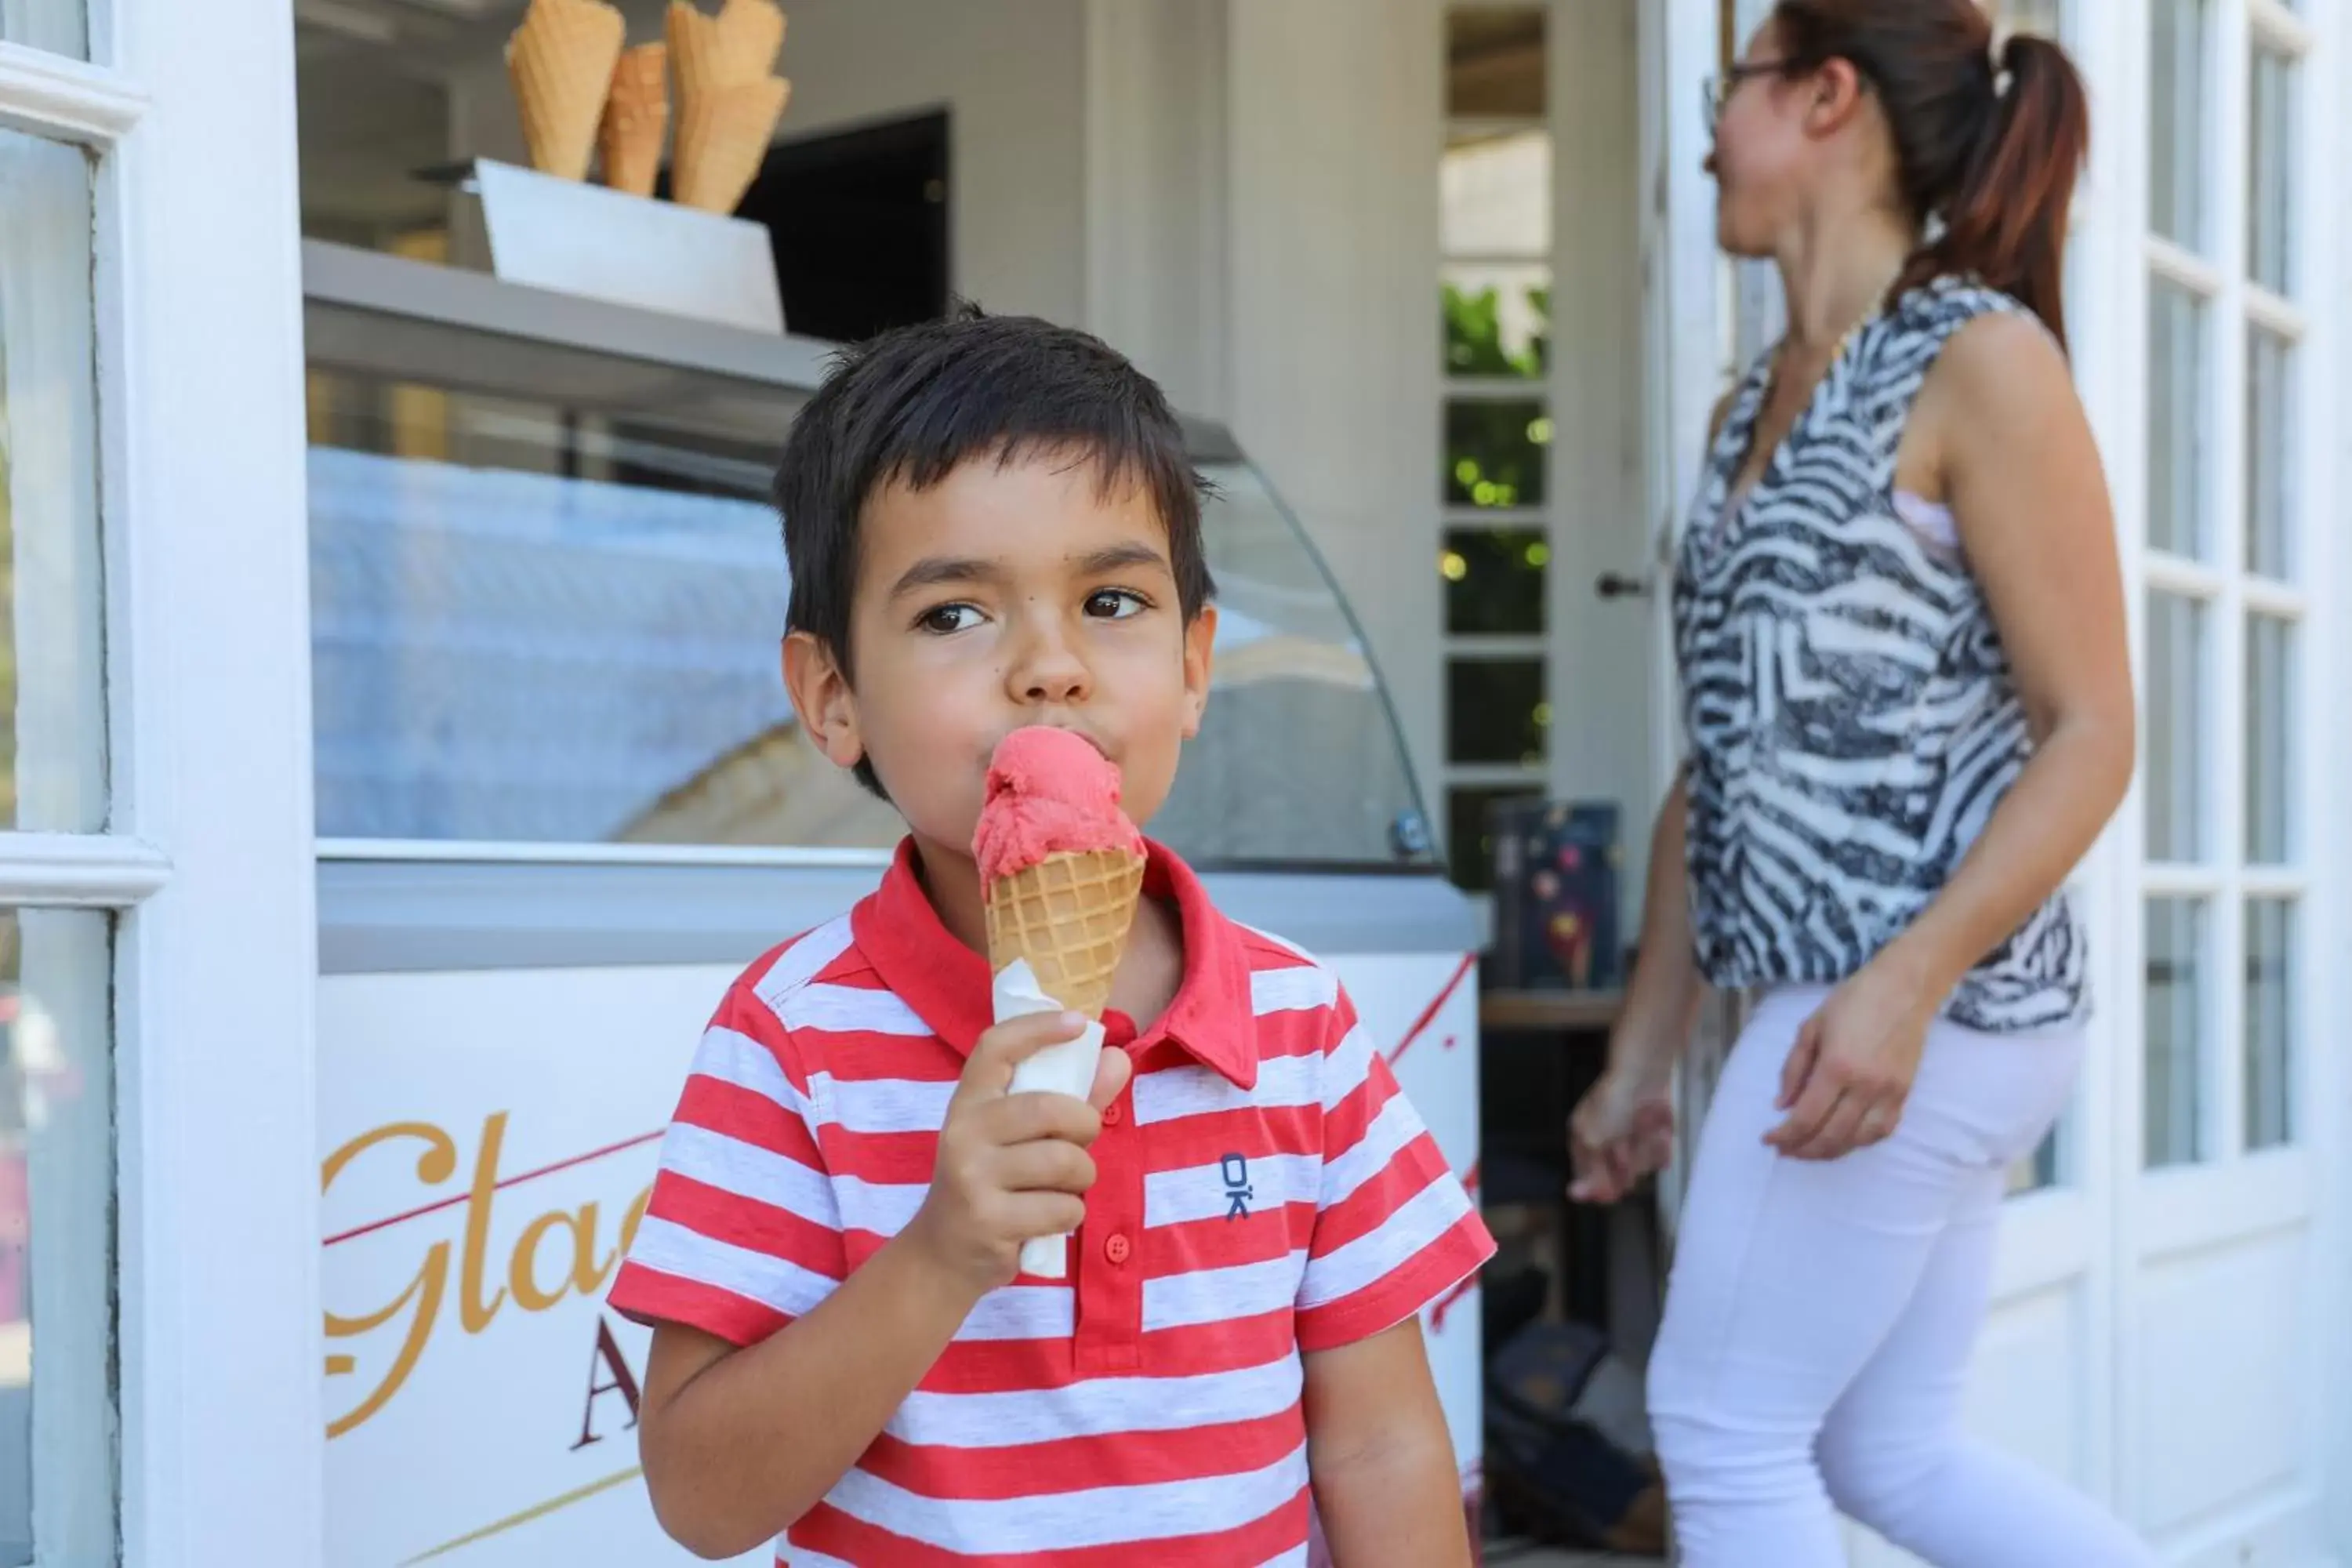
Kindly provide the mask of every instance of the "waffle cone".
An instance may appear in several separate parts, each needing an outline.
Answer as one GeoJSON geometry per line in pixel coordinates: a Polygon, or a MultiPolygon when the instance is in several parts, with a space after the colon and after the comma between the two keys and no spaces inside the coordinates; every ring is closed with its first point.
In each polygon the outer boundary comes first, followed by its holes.
{"type": "Polygon", "coordinates": [[[765,79],[772,75],[786,34],[786,16],[775,0],[727,0],[716,20],[716,27],[730,75],[728,85],[765,79]]]}
{"type": "Polygon", "coordinates": [[[681,99],[733,87],[746,86],[769,78],[780,52],[786,30],[786,17],[774,0],[729,0],[716,17],[704,12],[689,0],[672,0],[666,15],[666,33],[677,71],[681,99]]]}
{"type": "Polygon", "coordinates": [[[507,47],[507,59],[532,165],[539,171],[564,178],[584,181],[596,146],[598,128],[625,42],[625,22],[620,11],[601,0],[531,0],[530,8],[507,47]]]}
{"type": "Polygon", "coordinates": [[[680,102],[698,99],[713,89],[724,85],[723,51],[716,20],[698,9],[689,0],[672,0],[666,14],[665,29],[671,63],[677,77],[680,102]]]}
{"type": "Polygon", "coordinates": [[[604,110],[599,137],[605,184],[614,189],[643,196],[653,195],[669,118],[667,71],[667,46],[656,42],[625,50],[615,69],[604,110]]]}
{"type": "Polygon", "coordinates": [[[770,151],[774,130],[790,95],[790,82],[772,77],[743,84],[682,96],[673,183],[674,198],[684,205],[730,215],[740,202],[770,151]]]}
{"type": "Polygon", "coordinates": [[[1027,960],[1044,992],[1060,1005],[1099,1021],[1108,1004],[1112,978],[1122,955],[1140,893],[1145,865],[1143,858],[1117,849],[1055,854],[1029,869],[995,880],[985,889],[984,905],[992,973],[1001,971],[1016,958],[1027,960]]]}

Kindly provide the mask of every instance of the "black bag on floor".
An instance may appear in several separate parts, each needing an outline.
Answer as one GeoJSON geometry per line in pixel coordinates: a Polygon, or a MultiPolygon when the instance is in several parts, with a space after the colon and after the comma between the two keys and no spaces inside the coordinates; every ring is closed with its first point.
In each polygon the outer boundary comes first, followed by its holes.
{"type": "Polygon", "coordinates": [[[1665,1542],[1665,1499],[1639,1408],[1639,1378],[1610,1354],[1603,1336],[1583,1324],[1538,1324],[1522,1329],[1492,1357],[1486,1376],[1486,1478],[1488,1492],[1503,1524],[1514,1532],[1554,1544],[1662,1556],[1665,1542]]]}

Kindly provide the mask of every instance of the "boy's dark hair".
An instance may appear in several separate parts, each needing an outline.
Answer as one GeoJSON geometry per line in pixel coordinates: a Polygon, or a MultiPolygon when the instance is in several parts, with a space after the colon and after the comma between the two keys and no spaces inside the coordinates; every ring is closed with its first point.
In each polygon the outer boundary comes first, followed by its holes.
{"type": "MultiPolygon", "coordinates": [[[[781,515],[791,580],[787,628],[814,637],[851,678],[849,631],[863,510],[880,489],[895,480],[919,491],[938,484],[964,461],[986,458],[1005,464],[1042,451],[1067,451],[1093,463],[1104,492],[1132,483],[1146,489],[1165,527],[1181,611],[1188,624],[1214,595],[1200,533],[1202,482],[1192,466],[1182,429],[1159,385],[1093,335],[1030,317],[989,317],[968,305],[948,319],[899,328],[840,351],[826,379],[793,424],[771,490],[781,515]]],[[[869,761],[861,759],[855,774],[869,790],[887,798],[869,761]]]]}

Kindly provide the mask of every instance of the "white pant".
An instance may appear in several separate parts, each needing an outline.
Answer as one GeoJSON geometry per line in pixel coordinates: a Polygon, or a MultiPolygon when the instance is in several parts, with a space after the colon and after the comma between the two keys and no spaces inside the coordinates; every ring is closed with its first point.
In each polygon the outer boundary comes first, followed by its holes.
{"type": "Polygon", "coordinates": [[[1794,987],[1765,999],[1727,1059],[1698,1144],[1650,1383],[1653,1421],[1684,1568],[1829,1568],[1844,1563],[1833,1507],[1939,1568],[2111,1568],[2156,1561],[2122,1526],[2058,1480],[1964,1436],[1961,1407],[1968,1359],[1987,1308],[2006,1169],[2035,1148],[2067,1100],[2083,1051],[2080,1030],[2002,1037],[1937,1024],[1897,1132],[1881,1143],[1825,1163],[1783,1158],[1761,1140],[1783,1117],[1773,1106],[1789,1048],[1826,991],[1794,987]]]}

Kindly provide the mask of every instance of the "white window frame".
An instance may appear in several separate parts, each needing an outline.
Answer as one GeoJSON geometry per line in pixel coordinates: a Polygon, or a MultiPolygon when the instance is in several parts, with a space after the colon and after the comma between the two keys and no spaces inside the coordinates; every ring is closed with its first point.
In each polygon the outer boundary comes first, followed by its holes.
{"type": "Polygon", "coordinates": [[[0,43],[0,123],[86,149],[93,157],[97,373],[111,809],[104,834],[0,834],[0,903],[93,907],[115,910],[113,1062],[117,1099],[120,1554],[147,1565],[318,1563],[323,1551],[318,1173],[312,1017],[315,950],[300,304],[292,36],[283,5],[194,5],[183,0],[89,0],[90,65],[0,43]]]}
{"type": "MultiPolygon", "coordinates": [[[[2117,1028],[2113,1094],[2116,1176],[2112,1228],[2126,1279],[2273,1227],[2306,1226],[2308,1349],[2321,1363],[2301,1413],[2308,1426],[2300,1487],[2262,1505],[2325,1512],[2338,1552],[2352,1548],[2352,1426],[2341,1392],[2352,1384],[2352,1347],[2337,1331],[2352,1297],[2342,1262],[2352,1229],[2347,1068],[2332,1024],[2351,1004],[2352,826],[2325,787],[2352,768],[2352,737],[2336,722],[2343,692],[2321,678],[2352,659],[2352,552],[2336,540],[2331,508],[2352,478],[2339,438],[2347,374],[2346,259],[2348,137],[2340,107],[2352,86],[2352,16],[2339,0],[2212,0],[2204,200],[2208,248],[2201,256],[2154,234],[2146,139],[2154,96],[2146,12],[2120,6],[2103,18],[2129,89],[2107,112],[2132,141],[2133,192],[2119,214],[2108,275],[2125,279],[2105,302],[2122,374],[2103,441],[2126,528],[2124,558],[2137,652],[2143,655],[2148,589],[2182,591],[2208,605],[2206,786],[2200,808],[2207,856],[2194,866],[2149,864],[2145,854],[2143,782],[2117,822],[2127,854],[2119,963],[2106,967],[2117,1028]],[[2143,899],[2175,891],[2210,898],[2200,1065],[2202,1145],[2195,1163],[2141,1169],[2145,1034],[2143,899]],[[2180,281],[2205,299],[2212,319],[2200,415],[2213,439],[2207,474],[2208,560],[2195,561],[2147,547],[2148,289],[2157,277],[2180,281]],[[2244,611],[2250,606],[2300,612],[2295,721],[2314,738],[2294,765],[2295,861],[2284,868],[2244,863],[2244,611]],[[2244,1144],[2244,898],[2292,892],[2299,902],[2294,1142],[2251,1152],[2244,1144]],[[2246,329],[2250,318],[2302,329],[2294,377],[2300,439],[2291,457],[2298,583],[2286,594],[2245,569],[2246,329]],[[2249,276],[2246,236],[2251,53],[2256,35],[2300,47],[2303,63],[2294,149],[2294,304],[2284,312],[2249,276]]],[[[2126,1494],[2144,1483],[2143,1392],[2118,1384],[2117,1464],[2126,1494]]],[[[2116,1318],[2116,1368],[2138,1362],[2138,1315],[2126,1308],[2116,1318]]]]}
{"type": "MultiPolygon", "coordinates": [[[[1465,868],[1451,864],[1453,800],[1456,789],[1524,789],[1530,796],[1545,796],[1551,780],[1553,752],[1548,733],[1543,754],[1532,763],[1461,763],[1453,754],[1452,668],[1458,661],[1532,660],[1544,671],[1546,705],[1558,701],[1557,675],[1551,657],[1556,604],[1549,586],[1557,568],[1547,568],[1546,630],[1528,635],[1456,635],[1447,626],[1442,580],[1436,618],[1440,668],[1436,689],[1439,715],[1431,833],[1448,856],[1450,872],[1459,882],[1465,868]]],[[[1541,505],[1504,508],[1468,507],[1444,499],[1442,471],[1433,559],[1442,561],[1453,531],[1523,531],[1538,534],[1548,550],[1556,546],[1555,521],[1562,507],[1558,457],[1559,443],[1554,439],[1542,453],[1547,497],[1541,505]]],[[[1559,159],[1549,60],[1567,19],[1550,0],[1448,0],[1439,7],[1441,27],[1448,29],[1455,11],[1504,8],[1542,16],[1547,55],[1546,111],[1540,115],[1500,117],[1441,117],[1440,158],[1457,132],[1538,132],[1553,141],[1553,159],[1559,159]]],[[[1452,459],[1442,424],[1454,403],[1534,401],[1549,418],[1559,405],[1559,306],[1556,293],[1546,328],[1553,345],[1550,368],[1538,378],[1458,376],[1442,366],[1439,378],[1440,468],[1452,459]]],[[[1555,209],[1545,249],[1538,254],[1448,251],[1441,232],[1438,251],[1440,289],[1452,264],[1541,265],[1557,290],[1560,258],[1559,216],[1555,209]]],[[[1482,911],[1491,908],[1492,889],[1472,895],[1482,911]]]]}
{"type": "Polygon", "coordinates": [[[2314,43],[2303,74],[2304,232],[2297,258],[2310,336],[2302,386],[2305,437],[2297,478],[2305,505],[2303,579],[2316,605],[2304,637],[2301,700],[2312,737],[2305,771],[2301,845],[2314,884],[2304,903],[2302,1009],[2305,1047],[2296,1064],[2302,1105],[2299,1141],[2309,1150],[2319,1202],[2311,1234],[2313,1323],[2319,1324],[2317,1394],[2308,1401],[2313,1473],[2335,1479],[2323,1505],[2330,1543],[2339,1556],[2352,1555],[2352,1415],[2343,1397],[2352,1386],[2352,1337],[2328,1329],[2352,1317],[2352,1281],[2342,1263],[2352,1251],[2352,1063],[2336,1039],[2334,1022],[2352,1010],[2352,817],[2317,784],[2352,778],[2352,727],[2327,721],[2340,714],[2352,659],[2352,547],[2328,521],[2352,488],[2352,456],[2341,436],[2352,411],[2352,121],[2342,107],[2352,100],[2352,5],[2332,0],[2300,11],[2314,43]]]}
{"type": "MultiPolygon", "coordinates": [[[[2315,485],[2324,482],[2314,448],[2331,338],[2317,329],[2327,262],[2321,247],[2329,195],[2319,184],[2318,40],[2310,23],[2277,0],[2209,0],[2205,117],[2211,131],[2201,172],[2202,251],[2160,237],[2142,220],[2144,278],[2171,283],[2200,300],[2207,313],[2206,363],[2197,409],[2209,452],[2199,504],[2205,554],[2200,559],[2149,547],[2142,526],[2133,537],[2135,625],[2145,637],[2147,593],[2158,590],[2205,606],[2207,642],[2199,673],[2205,731],[2189,739],[2202,761],[2198,806],[2200,857],[2196,862],[2147,863],[2142,836],[2137,895],[2142,956],[2147,897],[2193,898],[2207,910],[2200,962],[2197,1159],[2147,1172],[2153,1195],[2141,1239],[2148,1257],[2191,1249],[2239,1230],[2235,1202],[2200,1200],[2190,1189],[2233,1169],[2243,1197],[2279,1219],[2306,1219],[2318,1194],[2308,1114],[2319,1100],[2311,1062],[2324,1001],[2314,922],[2322,806],[2311,758],[2293,758],[2294,858],[2285,866],[2250,866],[2245,858],[2245,643],[2251,610],[2282,613],[2296,628],[2299,655],[2295,719],[2308,726],[2322,711],[2314,609],[2327,602],[2315,485]],[[2250,1152],[2244,1144],[2246,899],[2265,894],[2292,900],[2301,947],[2295,997],[2295,1135],[2290,1145],[2250,1152]],[[2251,323],[2278,330],[2294,344],[2293,403],[2302,416],[2290,458],[2296,585],[2280,586],[2246,568],[2247,369],[2251,323]],[[2279,299],[2251,279],[2246,229],[2252,58],[2257,38],[2298,58],[2300,117],[2295,132],[2292,273],[2299,284],[2296,300],[2279,299]]],[[[2152,408],[2143,407],[2131,478],[2144,488],[2152,408]]],[[[2144,1048],[2143,979],[2135,966],[2131,1005],[2140,1026],[2128,1037],[2144,1048]]],[[[2147,299],[2139,310],[2145,344],[2147,299]]]]}

